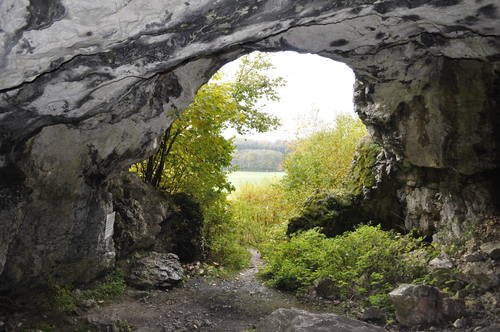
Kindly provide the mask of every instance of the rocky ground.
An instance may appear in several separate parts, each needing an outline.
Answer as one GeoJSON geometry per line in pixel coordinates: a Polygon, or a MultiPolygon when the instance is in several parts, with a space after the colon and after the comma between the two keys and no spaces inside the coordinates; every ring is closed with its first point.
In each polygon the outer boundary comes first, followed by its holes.
{"type": "MultiPolygon", "coordinates": [[[[339,332],[386,331],[383,327],[374,326],[342,315],[343,310],[332,302],[312,297],[299,299],[292,294],[285,293],[266,287],[257,276],[258,269],[263,263],[258,252],[250,249],[252,255],[251,266],[235,276],[224,278],[211,276],[202,271],[203,267],[187,266],[186,270],[191,270],[191,274],[182,285],[171,289],[142,291],[130,288],[123,295],[109,303],[90,303],[87,309],[81,310],[75,315],[63,317],[47,316],[43,314],[11,311],[10,315],[5,316],[0,311],[0,331],[164,331],[270,331],[332,331],[339,332]]],[[[462,327],[452,325],[422,329],[407,329],[397,325],[387,326],[387,331],[465,331],[496,332],[500,331],[500,325],[491,325],[495,319],[486,321],[483,314],[472,323],[462,327]]]]}
{"type": "Polygon", "coordinates": [[[261,281],[257,279],[256,273],[261,262],[259,254],[252,249],[252,260],[251,267],[233,278],[224,279],[196,276],[187,280],[183,286],[165,291],[156,290],[147,292],[129,290],[123,297],[111,304],[91,309],[84,317],[90,326],[102,329],[107,327],[128,325],[139,331],[244,331],[253,329],[259,320],[279,308],[306,308],[310,311],[326,311],[328,307],[317,304],[305,304],[298,301],[293,295],[280,292],[264,286],[261,281]]]}

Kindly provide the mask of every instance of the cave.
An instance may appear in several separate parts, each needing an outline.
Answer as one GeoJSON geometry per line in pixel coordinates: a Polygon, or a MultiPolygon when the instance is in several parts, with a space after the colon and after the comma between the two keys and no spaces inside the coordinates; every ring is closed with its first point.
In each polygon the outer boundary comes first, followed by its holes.
{"type": "Polygon", "coordinates": [[[69,282],[86,282],[114,264],[115,251],[109,228],[113,218],[112,198],[107,186],[108,180],[152,153],[158,147],[158,138],[179,112],[189,105],[196,91],[224,64],[255,50],[270,52],[287,50],[318,55],[348,64],[356,74],[355,99],[356,111],[373,137],[384,149],[386,162],[384,172],[398,171],[399,199],[404,209],[404,222],[407,229],[415,228],[443,243],[458,243],[488,220],[498,220],[500,93],[500,34],[498,1],[432,0],[411,1],[389,0],[332,1],[328,0],[190,1],[133,0],[129,1],[5,0],[0,3],[0,34],[3,45],[0,58],[0,293],[32,286],[48,277],[69,282]]]}

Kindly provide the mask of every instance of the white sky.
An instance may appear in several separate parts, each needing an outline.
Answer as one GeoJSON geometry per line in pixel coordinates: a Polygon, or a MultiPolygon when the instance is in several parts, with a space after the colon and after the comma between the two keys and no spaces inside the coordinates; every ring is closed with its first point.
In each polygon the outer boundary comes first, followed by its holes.
{"type": "MultiPolygon", "coordinates": [[[[354,74],[350,68],[345,64],[312,54],[301,54],[294,52],[269,53],[271,61],[276,68],[271,75],[281,76],[287,81],[286,85],[279,89],[280,100],[276,102],[269,102],[261,109],[280,118],[282,126],[274,131],[266,133],[245,135],[244,138],[264,140],[285,140],[292,139],[298,135],[302,136],[309,134],[313,131],[332,124],[337,114],[347,114],[354,115],[353,102],[353,94],[354,74]]],[[[239,65],[239,60],[235,60],[222,68],[225,75],[230,76],[234,74],[239,65]]],[[[229,137],[236,135],[235,131],[227,131],[224,136],[229,137]]]]}

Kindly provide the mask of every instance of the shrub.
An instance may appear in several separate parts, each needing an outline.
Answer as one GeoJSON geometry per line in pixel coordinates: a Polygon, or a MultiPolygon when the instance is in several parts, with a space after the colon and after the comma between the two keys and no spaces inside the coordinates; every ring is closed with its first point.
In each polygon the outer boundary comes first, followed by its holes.
{"type": "Polygon", "coordinates": [[[269,238],[269,231],[275,225],[282,223],[289,218],[294,212],[294,207],[286,200],[284,191],[280,185],[269,183],[267,184],[248,184],[243,186],[235,193],[231,197],[230,201],[233,213],[233,217],[237,226],[241,243],[246,246],[252,246],[258,248],[269,238]]]}
{"type": "Polygon", "coordinates": [[[103,280],[96,282],[92,288],[82,291],[78,299],[109,300],[121,295],[125,292],[126,288],[126,284],[124,278],[123,272],[117,268],[111,273],[105,276],[103,280]]]}
{"type": "Polygon", "coordinates": [[[317,189],[332,190],[338,190],[344,188],[350,179],[351,165],[356,148],[360,139],[368,133],[361,120],[348,116],[338,116],[334,129],[328,129],[317,132],[308,137],[299,140],[292,145],[291,150],[284,162],[286,174],[283,180],[284,187],[290,200],[297,204],[301,203],[317,189]]]}
{"type": "Polygon", "coordinates": [[[205,210],[204,235],[207,252],[207,258],[212,261],[219,263],[230,270],[236,271],[248,266],[250,255],[246,248],[241,244],[236,222],[232,215],[230,207],[224,195],[221,199],[215,201],[210,207],[205,210]]]}
{"type": "Polygon", "coordinates": [[[276,244],[263,252],[268,264],[263,274],[269,279],[269,285],[288,290],[299,291],[305,291],[317,281],[328,279],[336,290],[335,297],[339,299],[368,298],[375,303],[383,303],[386,299],[377,295],[386,293],[401,282],[409,282],[425,273],[425,262],[412,259],[407,253],[421,246],[421,240],[384,231],[378,227],[363,225],[355,230],[333,238],[328,238],[316,229],[309,230],[292,236],[289,240],[276,244]]]}
{"type": "Polygon", "coordinates": [[[82,290],[76,289],[76,290],[69,286],[58,285],[52,283],[49,289],[49,295],[45,298],[39,299],[40,305],[48,310],[51,310],[55,312],[71,312],[76,310],[79,303],[83,301],[92,299],[98,301],[110,300],[123,294],[126,289],[126,285],[122,271],[117,269],[108,274],[101,280],[97,281],[89,288],[82,290]]]}

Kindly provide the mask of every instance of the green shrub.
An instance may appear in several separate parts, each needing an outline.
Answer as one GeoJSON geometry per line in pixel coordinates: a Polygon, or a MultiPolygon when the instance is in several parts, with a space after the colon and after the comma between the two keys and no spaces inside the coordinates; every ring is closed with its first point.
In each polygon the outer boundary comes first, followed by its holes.
{"type": "Polygon", "coordinates": [[[44,308],[56,312],[72,312],[76,310],[78,306],[82,301],[89,300],[103,301],[112,299],[123,294],[126,289],[126,285],[122,271],[117,269],[108,274],[101,280],[96,282],[88,288],[83,290],[71,288],[73,287],[54,284],[51,285],[48,292],[50,294],[45,298],[40,299],[40,305],[44,308]]]}
{"type": "Polygon", "coordinates": [[[332,238],[328,238],[316,229],[306,231],[292,236],[289,240],[276,244],[263,252],[268,264],[263,274],[269,279],[269,284],[276,287],[300,292],[306,290],[319,280],[329,280],[336,289],[335,296],[339,299],[368,298],[375,303],[384,303],[384,299],[375,295],[385,294],[401,282],[410,282],[415,278],[423,275],[425,271],[425,262],[413,259],[407,253],[422,245],[420,240],[382,230],[378,227],[364,225],[359,227],[354,231],[332,238]]]}
{"type": "MultiPolygon", "coordinates": [[[[282,182],[289,199],[296,204],[300,204],[317,189],[330,190],[342,190],[351,179],[351,166],[357,145],[361,138],[368,133],[362,121],[354,117],[344,115],[336,118],[334,128],[323,130],[296,141],[291,147],[291,152],[285,157],[284,166],[286,174],[283,178],[282,182]]],[[[357,176],[365,176],[365,171],[360,169],[357,176]]],[[[362,164],[364,168],[368,167],[368,159],[366,165],[362,164]]],[[[367,184],[371,181],[367,180],[367,184]]]]}
{"type": "Polygon", "coordinates": [[[209,260],[216,262],[233,271],[236,271],[248,266],[250,257],[249,252],[241,243],[237,227],[237,224],[232,216],[230,207],[224,195],[205,210],[204,234],[207,256],[209,260]]]}
{"type": "Polygon", "coordinates": [[[62,286],[58,285],[53,285],[49,291],[51,292],[51,295],[46,306],[51,310],[58,312],[70,312],[74,311],[77,307],[77,301],[72,291],[67,287],[62,286]]]}
{"type": "Polygon", "coordinates": [[[80,296],[78,296],[80,300],[83,299],[108,300],[116,297],[121,295],[125,292],[126,288],[126,284],[124,278],[123,272],[118,269],[105,276],[102,281],[97,281],[93,287],[89,289],[82,291],[80,296]]]}
{"type": "Polygon", "coordinates": [[[232,208],[233,216],[240,238],[240,243],[246,246],[250,246],[258,248],[269,239],[269,233],[271,228],[278,224],[282,223],[292,216],[294,212],[294,208],[286,199],[282,187],[276,184],[260,184],[256,185],[248,184],[243,186],[235,193],[231,197],[230,203],[232,208]]]}

